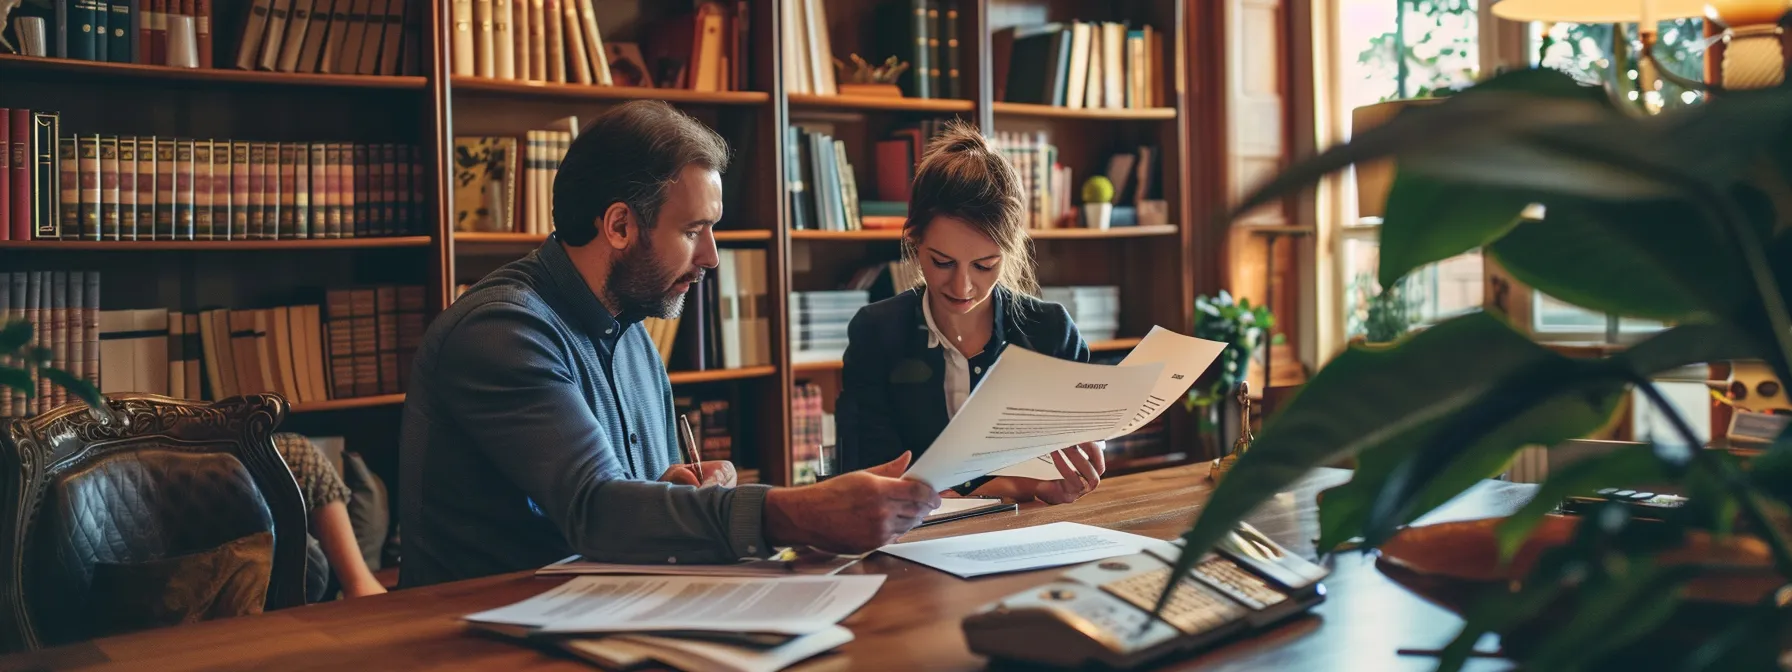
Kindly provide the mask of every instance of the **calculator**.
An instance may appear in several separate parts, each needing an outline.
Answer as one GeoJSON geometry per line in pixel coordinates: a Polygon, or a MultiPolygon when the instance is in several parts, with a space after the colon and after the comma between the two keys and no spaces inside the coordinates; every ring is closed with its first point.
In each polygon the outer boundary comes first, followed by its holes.
{"type": "Polygon", "coordinates": [[[1005,597],[966,618],[962,625],[972,652],[1031,665],[1067,668],[1102,667],[1119,670],[1138,667],[1175,654],[1199,650],[1276,625],[1310,610],[1324,600],[1326,569],[1280,547],[1250,526],[1242,524],[1210,554],[1200,560],[1178,585],[1161,613],[1152,615],[1182,546],[1173,544],[1137,554],[1088,563],[1067,570],[1050,583],[1005,597]]]}

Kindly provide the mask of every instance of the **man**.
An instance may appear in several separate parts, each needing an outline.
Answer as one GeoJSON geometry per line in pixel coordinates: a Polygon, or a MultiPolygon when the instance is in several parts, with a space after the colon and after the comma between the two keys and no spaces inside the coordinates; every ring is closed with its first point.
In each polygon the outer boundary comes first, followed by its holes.
{"type": "Polygon", "coordinates": [[[404,550],[400,584],[409,587],[538,567],[577,553],[601,561],[633,563],[724,563],[771,554],[776,546],[807,546],[844,553],[869,552],[909,530],[940,502],[927,485],[900,479],[909,457],[810,486],[790,488],[735,484],[731,464],[705,462],[701,486],[691,466],[679,464],[670,384],[641,318],[678,316],[687,290],[719,263],[711,227],[722,217],[720,174],[727,166],[727,146],[714,132],[660,101],[638,101],[618,106],[593,121],[567,151],[554,185],[555,233],[535,252],[490,274],[434,320],[418,352],[404,415],[401,461],[404,550]]]}

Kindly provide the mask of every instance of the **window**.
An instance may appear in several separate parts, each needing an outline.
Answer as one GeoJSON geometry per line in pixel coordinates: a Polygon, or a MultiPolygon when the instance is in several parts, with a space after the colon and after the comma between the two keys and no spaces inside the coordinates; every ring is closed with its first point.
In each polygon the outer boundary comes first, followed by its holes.
{"type": "MultiPolygon", "coordinates": [[[[1384,101],[1437,95],[1472,85],[1480,71],[1478,43],[1479,19],[1475,0],[1340,0],[1338,18],[1339,98],[1345,118],[1355,108],[1384,101]]],[[[1370,301],[1383,291],[1377,279],[1380,220],[1357,216],[1354,188],[1346,188],[1346,225],[1340,228],[1338,270],[1343,297],[1346,339],[1370,333],[1370,301]]],[[[1407,323],[1415,326],[1431,323],[1480,307],[1483,281],[1481,254],[1472,252],[1415,271],[1402,281],[1407,323]]]]}

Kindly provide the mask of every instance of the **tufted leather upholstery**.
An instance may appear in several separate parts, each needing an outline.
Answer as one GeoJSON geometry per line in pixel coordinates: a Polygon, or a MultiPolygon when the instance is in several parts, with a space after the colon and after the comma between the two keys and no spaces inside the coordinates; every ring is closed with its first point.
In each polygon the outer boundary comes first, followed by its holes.
{"type": "Polygon", "coordinates": [[[272,394],[233,398],[212,404],[185,402],[145,394],[109,400],[117,422],[103,424],[79,404],[28,421],[12,420],[0,449],[0,541],[8,545],[0,560],[7,589],[0,598],[0,639],[10,651],[86,639],[86,615],[103,606],[106,596],[89,594],[94,567],[100,563],[139,563],[204,551],[257,532],[273,532],[276,541],[266,609],[303,604],[305,562],[305,515],[299,489],[272,444],[271,434],[285,414],[285,401],[272,394]]]}

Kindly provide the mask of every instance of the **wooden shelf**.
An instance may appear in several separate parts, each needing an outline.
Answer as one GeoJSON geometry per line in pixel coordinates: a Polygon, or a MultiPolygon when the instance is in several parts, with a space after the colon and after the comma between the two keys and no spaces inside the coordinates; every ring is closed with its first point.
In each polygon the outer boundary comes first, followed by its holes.
{"type": "MultiPolygon", "coordinates": [[[[495,232],[455,232],[452,237],[457,244],[493,245],[516,244],[538,244],[546,240],[547,236],[542,234],[495,232]]],[[[742,242],[771,240],[772,231],[759,229],[723,230],[713,232],[718,242],[742,242]]]]}
{"type": "Polygon", "coordinates": [[[294,73],[221,69],[203,69],[90,61],[71,59],[31,57],[5,54],[0,54],[0,73],[9,73],[8,80],[19,74],[36,74],[95,79],[125,79],[295,87],[409,90],[424,90],[429,82],[421,76],[380,76],[294,73]]]}
{"type": "Polygon", "coordinates": [[[671,103],[705,105],[756,105],[769,104],[771,97],[769,93],[752,91],[702,92],[683,89],[669,89],[516,81],[467,76],[453,76],[450,81],[453,92],[581,100],[633,100],[640,99],[663,100],[671,103]]]}
{"type": "Polygon", "coordinates": [[[1100,352],[1130,349],[1137,346],[1142,340],[1142,338],[1121,338],[1091,342],[1087,345],[1092,352],[1100,352]]]}
{"type": "Polygon", "coordinates": [[[971,100],[915,98],[886,96],[790,94],[788,98],[790,107],[829,109],[850,109],[927,112],[972,112],[975,104],[971,100]]]}
{"type": "Polygon", "coordinates": [[[1136,109],[1074,108],[1024,103],[992,102],[992,110],[997,115],[1023,116],[1071,119],[1122,120],[1172,120],[1177,118],[1177,110],[1173,108],[1140,108],[1136,109]]]}
{"type": "Polygon", "coordinates": [[[290,413],[302,413],[335,411],[397,405],[402,405],[406,398],[404,394],[391,394],[374,396],[332,400],[317,402],[291,404],[290,413]]]}
{"type": "Polygon", "coordinates": [[[686,371],[672,372],[668,374],[671,384],[677,385],[747,379],[770,376],[776,373],[776,369],[771,366],[760,366],[731,369],[717,369],[697,371],[686,371]]]}
{"type": "Polygon", "coordinates": [[[243,251],[267,250],[286,251],[363,249],[425,247],[430,244],[429,236],[405,236],[331,239],[207,241],[101,241],[53,240],[0,241],[0,250],[9,249],[44,251],[243,251]]]}
{"type": "Polygon", "coordinates": [[[807,372],[816,372],[840,370],[845,366],[842,360],[826,360],[824,361],[817,361],[797,363],[793,365],[793,371],[800,373],[807,372]]]}
{"type": "MultiPolygon", "coordinates": [[[[1125,238],[1174,235],[1178,231],[1177,227],[1170,225],[1155,226],[1138,226],[1103,229],[1071,228],[1028,230],[1029,236],[1035,240],[1048,239],[1084,239],[1125,238]]],[[[843,241],[895,241],[901,238],[901,229],[869,229],[852,231],[791,230],[791,238],[797,240],[843,241]]]]}

